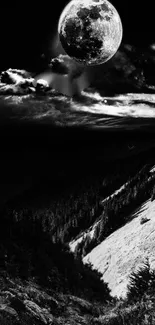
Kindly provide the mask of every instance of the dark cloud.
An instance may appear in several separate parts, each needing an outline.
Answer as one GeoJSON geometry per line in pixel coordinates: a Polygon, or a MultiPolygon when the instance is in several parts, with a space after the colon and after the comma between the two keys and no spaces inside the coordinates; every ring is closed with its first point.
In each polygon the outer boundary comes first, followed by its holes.
{"type": "Polygon", "coordinates": [[[36,83],[35,88],[37,94],[45,94],[48,90],[49,92],[50,88],[49,85],[47,81],[43,79],[38,79],[36,83]]]}
{"type": "Polygon", "coordinates": [[[2,71],[0,78],[1,82],[4,83],[11,84],[15,84],[21,82],[26,80],[24,79],[29,79],[31,77],[29,72],[25,71],[26,70],[12,69],[11,68],[5,71],[2,71]]]}
{"type": "Polygon", "coordinates": [[[85,67],[79,64],[67,55],[61,54],[56,58],[53,58],[50,63],[49,66],[49,67],[53,73],[54,72],[62,74],[68,74],[73,78],[79,77],[83,72],[85,67]]]}
{"type": "Polygon", "coordinates": [[[64,55],[59,55],[59,57],[53,58],[50,63],[49,65],[49,69],[50,68],[52,72],[60,74],[68,74],[69,72],[69,65],[68,67],[66,63],[65,65],[64,55]]]}
{"type": "Polygon", "coordinates": [[[155,73],[155,63],[154,52],[151,47],[146,51],[138,49],[136,47],[129,44],[122,44],[121,46],[113,58],[104,64],[97,66],[89,67],[85,67],[79,64],[67,55],[61,54],[51,60],[49,64],[47,64],[46,70],[34,77],[35,76],[25,70],[11,69],[2,72],[0,76],[0,94],[18,94],[22,95],[31,93],[44,94],[51,91],[51,90],[69,96],[80,95],[82,91],[90,86],[101,93],[102,96],[111,93],[118,93],[134,91],[140,91],[153,92],[155,87],[154,75],[155,73]]]}
{"type": "Polygon", "coordinates": [[[7,70],[2,72],[0,76],[0,82],[1,80],[0,87],[0,94],[3,95],[7,94],[14,95],[12,94],[19,95],[25,95],[34,93],[39,94],[43,94],[50,89],[48,82],[46,80],[39,78],[36,80],[32,77],[30,73],[24,70],[12,69],[11,68],[7,70]]]}
{"type": "Polygon", "coordinates": [[[91,85],[105,94],[110,93],[108,92],[118,93],[134,91],[151,91],[151,86],[155,84],[154,78],[155,70],[155,60],[151,50],[147,49],[148,50],[140,49],[129,44],[122,44],[117,52],[112,59],[105,63],[99,66],[91,67],[90,70],[92,77],[91,85]]]}
{"type": "Polygon", "coordinates": [[[42,72],[34,78],[30,73],[24,70],[13,69],[9,69],[2,72],[0,78],[1,82],[0,87],[0,94],[17,94],[21,95],[28,94],[33,92],[39,94],[44,94],[52,89],[59,93],[69,96],[80,95],[82,90],[88,87],[90,83],[87,72],[85,71],[84,67],[80,65],[76,62],[72,60],[68,55],[61,54],[55,58],[53,58],[47,67],[46,71],[42,72]]]}
{"type": "Polygon", "coordinates": [[[31,87],[23,88],[19,85],[13,84],[9,85],[11,84],[1,84],[0,87],[0,95],[25,95],[30,94],[34,92],[35,92],[35,91],[34,87],[31,87]]]}
{"type": "Polygon", "coordinates": [[[57,58],[52,59],[46,71],[38,75],[35,79],[36,81],[39,79],[45,80],[49,85],[50,87],[54,89],[58,92],[67,96],[80,95],[82,90],[83,90],[89,86],[90,82],[88,74],[84,67],[80,65],[68,56],[68,55],[61,54],[56,57],[57,58]]]}
{"type": "Polygon", "coordinates": [[[29,72],[25,71],[26,70],[12,69],[11,68],[5,71],[2,71],[0,78],[1,83],[0,86],[0,94],[17,94],[22,95],[30,93],[35,92],[34,85],[33,86],[34,79],[29,72]]]}

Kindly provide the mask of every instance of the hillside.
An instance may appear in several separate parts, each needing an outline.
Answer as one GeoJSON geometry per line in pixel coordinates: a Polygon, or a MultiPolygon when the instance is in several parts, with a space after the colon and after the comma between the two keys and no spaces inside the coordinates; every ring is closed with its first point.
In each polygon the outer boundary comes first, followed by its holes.
{"type": "Polygon", "coordinates": [[[29,281],[25,283],[21,281],[13,280],[8,280],[2,286],[0,293],[0,324],[3,325],[59,325],[70,324],[74,325],[79,324],[87,325],[90,320],[96,317],[99,317],[103,312],[103,308],[99,309],[97,305],[88,301],[72,295],[68,294],[57,293],[52,294],[46,290],[41,286],[37,285],[34,281],[29,281]]]}
{"type": "MultiPolygon", "coordinates": [[[[91,239],[93,238],[96,226],[99,224],[99,221],[95,221],[95,222],[89,229],[84,232],[80,233],[80,235],[72,241],[69,243],[70,249],[73,253],[74,252],[78,244],[82,242],[82,240],[86,238],[87,235],[89,235],[91,239]]],[[[107,201],[111,198],[115,197],[117,194],[122,192],[122,191],[128,183],[123,184],[118,190],[117,190],[109,196],[105,198],[105,199],[101,201],[101,204],[105,203],[107,201]]]]}
{"type": "Polygon", "coordinates": [[[131,279],[132,272],[145,262],[147,257],[152,268],[155,268],[155,260],[153,256],[155,220],[153,215],[155,208],[155,170],[154,149],[145,148],[144,152],[132,153],[131,157],[127,156],[122,159],[115,159],[107,163],[103,160],[97,160],[95,164],[91,163],[89,174],[80,174],[80,169],[75,177],[63,185],[63,180],[67,179],[67,174],[63,179],[51,178],[48,183],[33,187],[9,200],[1,209],[0,232],[0,324],[5,325],[67,325],[81,324],[101,325],[105,324],[112,325],[147,325],[152,323],[145,321],[147,315],[152,314],[151,322],[155,320],[154,309],[155,272],[149,275],[154,286],[150,292],[148,270],[143,273],[143,283],[141,296],[137,296],[137,282],[131,290],[127,285],[131,279]],[[119,297],[125,297],[126,292],[132,299],[119,300],[119,297]]]}
{"type": "Polygon", "coordinates": [[[144,202],[152,196],[155,176],[155,167],[147,164],[132,177],[128,178],[128,181],[122,185],[103,199],[99,202],[100,208],[100,215],[91,226],[84,231],[81,231],[78,236],[69,243],[70,249],[72,252],[79,253],[83,256],[87,255],[93,248],[99,244],[109,235],[129,221],[130,215],[144,202]]]}
{"type": "Polygon", "coordinates": [[[131,216],[132,220],[122,227],[113,233],[108,237],[100,244],[96,247],[87,255],[83,259],[84,263],[91,262],[95,268],[103,274],[103,278],[108,284],[112,295],[120,297],[121,296],[125,297],[127,285],[129,281],[129,276],[133,270],[142,265],[147,257],[148,257],[152,268],[155,268],[155,259],[154,255],[155,243],[155,201],[151,201],[150,199],[144,203],[136,213],[131,216]],[[148,218],[148,222],[141,224],[141,218],[148,218]]]}
{"type": "Polygon", "coordinates": [[[0,324],[5,325],[24,325],[28,324],[33,325],[50,325],[77,324],[87,324],[90,317],[93,318],[100,315],[97,305],[105,305],[111,301],[110,291],[107,285],[101,279],[101,274],[92,270],[91,266],[84,265],[81,260],[77,260],[70,252],[67,245],[53,243],[48,233],[43,226],[41,218],[35,218],[30,214],[21,215],[15,214],[9,208],[1,212],[0,225],[0,319],[0,324]]]}
{"type": "Polygon", "coordinates": [[[145,262],[147,257],[153,269],[155,265],[153,258],[154,244],[154,233],[155,223],[154,216],[155,204],[153,200],[154,198],[154,191],[150,190],[154,184],[154,173],[155,169],[154,166],[144,168],[134,177],[124,184],[110,195],[100,202],[103,210],[99,218],[87,230],[82,232],[74,240],[70,242],[70,248],[72,252],[82,256],[84,263],[89,262],[92,264],[95,269],[102,273],[104,281],[108,283],[112,296],[125,297],[129,281],[129,277],[132,271],[136,271],[139,266],[145,262]]]}

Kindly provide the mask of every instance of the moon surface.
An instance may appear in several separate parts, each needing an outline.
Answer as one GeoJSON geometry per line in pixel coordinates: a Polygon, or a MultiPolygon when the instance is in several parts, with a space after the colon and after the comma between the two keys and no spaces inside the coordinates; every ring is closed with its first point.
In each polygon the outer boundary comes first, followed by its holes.
{"type": "Polygon", "coordinates": [[[86,65],[96,65],[101,64],[109,60],[117,51],[121,43],[123,31],[121,20],[119,15],[116,9],[109,1],[105,0],[72,0],[64,9],[60,17],[58,25],[58,30],[60,41],[66,53],[75,60],[81,64],[86,65]]]}

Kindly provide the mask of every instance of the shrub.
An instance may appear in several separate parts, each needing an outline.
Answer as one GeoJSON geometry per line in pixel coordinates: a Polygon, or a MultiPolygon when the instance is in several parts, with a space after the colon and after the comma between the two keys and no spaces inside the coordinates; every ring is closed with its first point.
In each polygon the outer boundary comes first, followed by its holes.
{"type": "Polygon", "coordinates": [[[143,224],[149,221],[149,220],[151,220],[146,217],[142,217],[140,221],[140,224],[143,224]]]}

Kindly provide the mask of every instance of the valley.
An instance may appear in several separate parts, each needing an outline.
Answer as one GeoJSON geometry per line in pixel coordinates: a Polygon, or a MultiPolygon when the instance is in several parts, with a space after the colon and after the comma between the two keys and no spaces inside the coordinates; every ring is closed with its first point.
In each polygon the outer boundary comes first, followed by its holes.
{"type": "MultiPolygon", "coordinates": [[[[133,272],[139,272],[139,267],[144,267],[147,260],[152,273],[155,267],[154,254],[154,211],[155,175],[154,138],[144,138],[144,142],[133,136],[121,141],[122,135],[116,135],[114,141],[105,139],[102,146],[103,137],[97,145],[93,137],[82,143],[81,148],[75,147],[71,156],[70,150],[71,144],[66,142],[66,156],[60,155],[53,144],[54,151],[46,155],[49,143],[42,140],[42,159],[40,159],[39,150],[33,151],[33,140],[28,148],[29,138],[25,141],[27,150],[24,155],[18,154],[12,165],[17,173],[15,177],[10,170],[10,192],[4,191],[1,183],[0,236],[1,240],[0,247],[0,320],[2,324],[37,325],[89,324],[95,325],[110,324],[124,324],[143,324],[147,314],[151,313],[152,321],[155,317],[153,310],[155,304],[153,292],[145,284],[141,296],[136,296],[132,293],[133,301],[128,299],[127,295],[130,291],[130,277],[133,272]],[[20,186],[16,185],[18,191],[14,192],[14,180],[17,175],[20,186]],[[25,169],[26,173],[24,183],[20,177],[25,169]],[[90,139],[93,140],[87,148],[90,139]],[[146,294],[146,301],[142,302],[146,294]],[[33,166],[30,162],[32,156],[33,166]]],[[[11,158],[11,151],[2,157],[4,162],[7,158],[8,164],[3,163],[4,169],[0,172],[4,180],[11,158]]],[[[151,275],[152,289],[155,281],[155,276],[151,275]]],[[[14,142],[14,148],[18,146],[18,142],[14,142]]],[[[60,137],[57,141],[63,146],[60,137]]]]}

